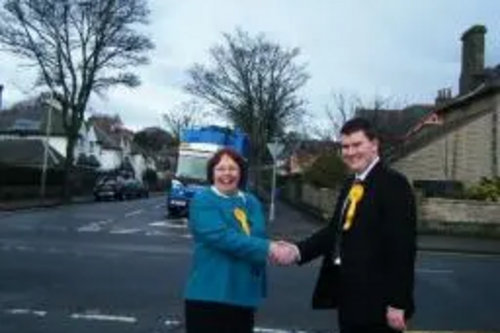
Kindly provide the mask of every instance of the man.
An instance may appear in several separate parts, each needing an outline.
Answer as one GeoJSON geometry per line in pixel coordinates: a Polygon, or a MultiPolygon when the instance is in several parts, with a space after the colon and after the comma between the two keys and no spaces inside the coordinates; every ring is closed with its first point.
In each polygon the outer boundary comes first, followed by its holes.
{"type": "MultiPolygon", "coordinates": [[[[281,252],[281,256],[273,259],[283,265],[295,261],[302,265],[322,255],[324,262],[329,261],[338,266],[338,276],[336,280],[325,283],[338,283],[338,300],[328,300],[334,295],[326,294],[320,285],[315,288],[314,303],[322,303],[338,309],[339,326],[342,333],[361,332],[395,332],[405,330],[409,319],[414,311],[413,295],[416,246],[416,206],[412,188],[404,176],[384,165],[379,159],[379,142],[375,131],[367,120],[360,118],[355,118],[345,123],[341,130],[342,156],[344,162],[353,174],[345,183],[338,198],[331,223],[308,238],[281,252]]],[[[321,274],[325,274],[322,268],[318,282],[322,278],[321,274]]]]}

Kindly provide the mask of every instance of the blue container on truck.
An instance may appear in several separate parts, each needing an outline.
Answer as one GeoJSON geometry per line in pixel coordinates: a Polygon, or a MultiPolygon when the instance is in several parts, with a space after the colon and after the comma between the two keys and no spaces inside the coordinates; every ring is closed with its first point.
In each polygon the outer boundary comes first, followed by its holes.
{"type": "Polygon", "coordinates": [[[168,218],[187,217],[190,199],[193,197],[195,193],[208,185],[206,170],[208,160],[220,149],[224,147],[229,147],[234,149],[247,159],[249,154],[249,143],[248,136],[244,133],[240,131],[218,126],[208,126],[206,127],[187,129],[181,132],[180,142],[177,162],[174,179],[172,180],[170,188],[167,192],[166,207],[166,214],[168,218]]]}

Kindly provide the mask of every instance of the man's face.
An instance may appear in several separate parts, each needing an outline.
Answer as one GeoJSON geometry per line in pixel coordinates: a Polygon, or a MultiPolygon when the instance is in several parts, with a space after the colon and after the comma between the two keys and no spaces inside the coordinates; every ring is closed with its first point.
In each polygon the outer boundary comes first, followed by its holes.
{"type": "Polygon", "coordinates": [[[378,155],[378,140],[376,139],[370,140],[363,131],[358,131],[347,135],[342,135],[341,139],[342,149],[342,158],[347,167],[354,173],[362,173],[378,155]]]}

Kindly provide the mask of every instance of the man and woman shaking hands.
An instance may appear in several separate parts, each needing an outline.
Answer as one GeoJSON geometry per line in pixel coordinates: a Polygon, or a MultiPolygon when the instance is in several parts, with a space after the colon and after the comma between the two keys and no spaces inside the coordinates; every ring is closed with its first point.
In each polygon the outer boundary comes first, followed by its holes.
{"type": "Polygon", "coordinates": [[[191,205],[189,225],[194,241],[193,263],[185,291],[185,316],[187,333],[249,333],[253,331],[255,310],[266,293],[266,264],[270,261],[279,265],[304,264],[322,256],[322,263],[312,298],[313,309],[337,309],[340,333],[367,332],[400,332],[405,330],[414,310],[413,292],[416,249],[416,204],[411,186],[404,176],[388,167],[380,160],[378,135],[370,122],[362,118],[352,118],[341,128],[341,144],[342,158],[351,173],[340,190],[331,221],[328,225],[298,243],[269,240],[266,235],[264,214],[258,199],[242,189],[246,175],[245,161],[231,149],[219,151],[208,164],[207,176],[213,187],[196,196],[191,205]]]}

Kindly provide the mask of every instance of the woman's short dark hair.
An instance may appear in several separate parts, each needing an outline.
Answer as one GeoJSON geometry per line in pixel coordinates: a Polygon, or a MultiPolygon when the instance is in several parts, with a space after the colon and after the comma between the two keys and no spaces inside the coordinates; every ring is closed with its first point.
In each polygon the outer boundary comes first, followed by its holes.
{"type": "Polygon", "coordinates": [[[244,189],[246,185],[247,173],[247,164],[244,158],[235,150],[231,148],[222,148],[213,155],[209,160],[207,164],[207,178],[210,184],[214,184],[214,171],[215,167],[221,160],[223,156],[227,156],[233,160],[239,166],[240,172],[240,179],[238,185],[239,189],[244,189]]]}

